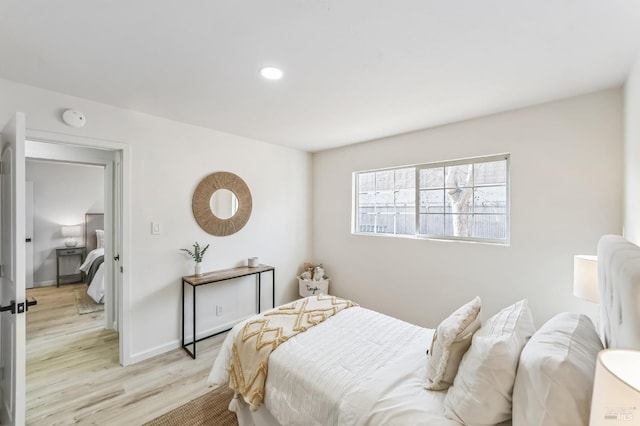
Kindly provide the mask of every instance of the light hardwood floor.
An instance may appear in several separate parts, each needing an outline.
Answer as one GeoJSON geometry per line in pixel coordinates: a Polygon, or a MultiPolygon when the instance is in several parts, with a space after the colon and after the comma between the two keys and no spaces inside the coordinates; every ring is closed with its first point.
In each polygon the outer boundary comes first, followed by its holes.
{"type": "Polygon", "coordinates": [[[125,368],[118,364],[118,338],[117,333],[103,329],[103,312],[79,315],[75,303],[75,289],[87,290],[85,284],[66,284],[58,288],[51,286],[28,289],[27,296],[38,300],[38,305],[30,308],[27,315],[27,425],[64,425],[75,424],[90,425],[140,425],[205,393],[210,389],[206,380],[225,334],[198,343],[198,358],[194,361],[181,348],[125,368]]]}

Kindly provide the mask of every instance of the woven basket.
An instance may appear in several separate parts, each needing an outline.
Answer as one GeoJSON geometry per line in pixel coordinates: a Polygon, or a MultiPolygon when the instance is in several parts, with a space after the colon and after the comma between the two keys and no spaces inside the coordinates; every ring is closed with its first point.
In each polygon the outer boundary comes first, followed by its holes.
{"type": "Polygon", "coordinates": [[[311,280],[305,280],[298,277],[299,285],[299,293],[301,297],[306,297],[319,294],[328,294],[329,290],[329,279],[321,280],[317,281],[311,280]]]}

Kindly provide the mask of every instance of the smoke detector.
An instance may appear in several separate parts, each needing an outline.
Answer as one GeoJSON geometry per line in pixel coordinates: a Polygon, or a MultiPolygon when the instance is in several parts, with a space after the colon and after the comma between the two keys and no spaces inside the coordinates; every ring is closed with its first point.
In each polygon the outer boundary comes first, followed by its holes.
{"type": "Polygon", "coordinates": [[[68,109],[63,112],[62,117],[63,121],[68,125],[73,127],[80,128],[84,126],[86,122],[86,119],[83,113],[79,111],[68,109]]]}

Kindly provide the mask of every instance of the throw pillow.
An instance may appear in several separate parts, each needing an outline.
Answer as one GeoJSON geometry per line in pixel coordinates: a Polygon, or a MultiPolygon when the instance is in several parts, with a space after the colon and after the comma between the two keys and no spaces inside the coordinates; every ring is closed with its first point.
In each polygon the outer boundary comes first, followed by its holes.
{"type": "Polygon", "coordinates": [[[434,334],[429,352],[429,357],[427,365],[427,383],[425,388],[429,390],[446,390],[453,384],[461,359],[470,346],[474,333],[481,327],[481,300],[478,296],[476,298],[459,308],[439,324],[434,334]]]}
{"type": "Polygon", "coordinates": [[[521,350],[535,331],[532,315],[526,298],[504,309],[489,319],[473,337],[471,346],[461,361],[458,373],[444,400],[446,416],[461,423],[471,425],[483,425],[498,424],[511,418],[512,392],[521,350]]]}

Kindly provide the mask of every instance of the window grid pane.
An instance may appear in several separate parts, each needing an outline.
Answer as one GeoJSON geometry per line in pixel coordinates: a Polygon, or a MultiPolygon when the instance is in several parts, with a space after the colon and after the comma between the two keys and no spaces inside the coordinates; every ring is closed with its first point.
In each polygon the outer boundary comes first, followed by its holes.
{"type": "Polygon", "coordinates": [[[359,191],[358,196],[357,232],[367,233],[400,234],[415,235],[415,168],[402,168],[398,169],[362,173],[358,174],[357,186],[359,191]]]}
{"type": "Polygon", "coordinates": [[[508,182],[508,155],[443,163],[357,173],[356,232],[404,235],[414,235],[445,238],[450,237],[473,240],[508,241],[509,207],[508,182]]]}

